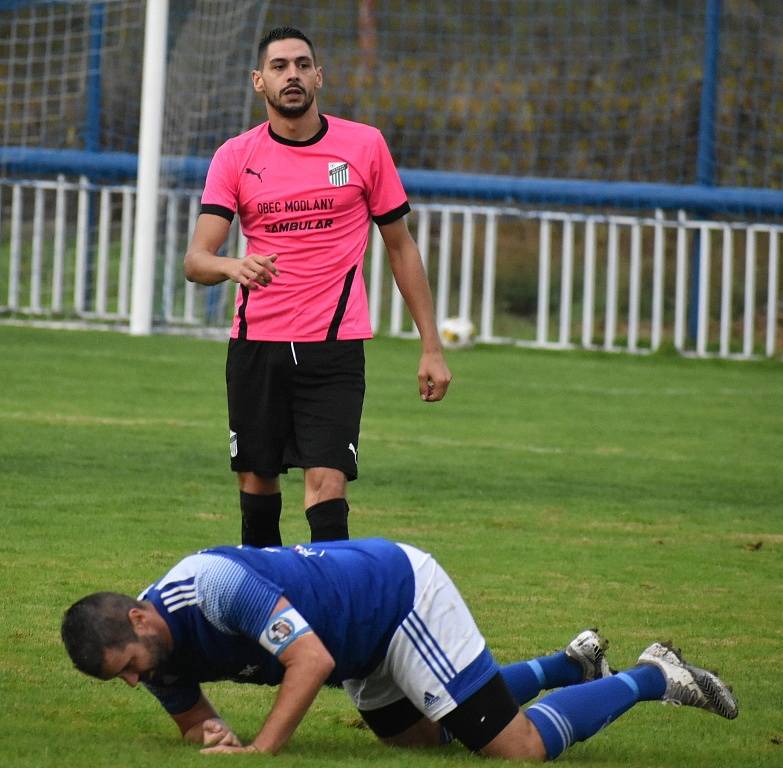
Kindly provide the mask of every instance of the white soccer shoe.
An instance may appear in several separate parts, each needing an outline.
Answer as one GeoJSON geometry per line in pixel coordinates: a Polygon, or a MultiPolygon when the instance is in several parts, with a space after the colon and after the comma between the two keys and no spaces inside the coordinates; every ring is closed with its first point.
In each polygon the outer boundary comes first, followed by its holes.
{"type": "Polygon", "coordinates": [[[728,719],[735,719],[738,714],[738,704],[729,687],[715,674],[686,662],[678,650],[666,644],[654,643],[642,652],[638,660],[638,664],[651,664],[660,669],[666,680],[666,690],[662,700],[670,704],[698,707],[728,719]]]}
{"type": "Polygon", "coordinates": [[[587,629],[582,632],[568,644],[565,650],[566,655],[571,659],[579,663],[583,672],[583,681],[585,682],[611,676],[613,673],[605,657],[605,652],[609,641],[599,635],[597,629],[587,629]]]}

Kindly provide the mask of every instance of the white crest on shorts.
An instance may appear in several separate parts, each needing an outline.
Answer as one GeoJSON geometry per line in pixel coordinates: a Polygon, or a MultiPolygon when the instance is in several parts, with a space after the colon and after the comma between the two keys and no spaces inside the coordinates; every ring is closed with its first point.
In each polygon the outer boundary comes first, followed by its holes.
{"type": "Polygon", "coordinates": [[[347,162],[342,161],[340,162],[329,162],[328,165],[329,180],[331,184],[337,187],[347,185],[349,181],[349,166],[347,162]]]}
{"type": "Polygon", "coordinates": [[[238,442],[237,433],[232,430],[229,430],[229,442],[230,456],[233,458],[237,456],[238,452],[238,442]]]}

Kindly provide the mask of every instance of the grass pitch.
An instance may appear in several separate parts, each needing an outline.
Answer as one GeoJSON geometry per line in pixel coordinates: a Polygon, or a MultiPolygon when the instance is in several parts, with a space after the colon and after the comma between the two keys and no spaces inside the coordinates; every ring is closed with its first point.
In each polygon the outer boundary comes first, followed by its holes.
{"type": "MultiPolygon", "coordinates": [[[[560,763],[613,768],[776,766],[783,764],[781,705],[783,649],[783,367],[775,362],[742,363],[481,347],[449,355],[454,381],[446,402],[426,405],[417,398],[415,375],[419,348],[412,342],[379,339],[367,344],[368,387],[360,448],[361,479],[350,486],[352,536],[383,535],[431,550],[456,579],[498,659],[504,663],[560,648],[585,626],[599,626],[610,639],[610,662],[617,667],[630,666],[647,643],[672,638],[692,660],[717,669],[735,687],[742,712],[734,723],[693,710],[643,703],[599,735],[562,756],[560,763]]],[[[4,766],[174,768],[210,762],[257,765],[259,756],[205,757],[179,741],[175,727],[146,692],[82,677],[72,669],[59,641],[59,619],[70,602],[97,588],[137,593],[184,554],[207,545],[239,542],[238,495],[228,467],[222,343],[188,339],[1,327],[0,332],[0,519],[4,533],[0,546],[0,716],[4,766]]],[[[355,714],[340,691],[323,691],[287,749],[275,759],[275,766],[440,766],[478,763],[458,745],[432,753],[389,751],[355,726],[355,714]]],[[[215,683],[206,692],[242,738],[251,739],[273,697],[271,689],[215,683]]],[[[307,540],[300,473],[291,473],[285,481],[284,540],[307,540]]]]}

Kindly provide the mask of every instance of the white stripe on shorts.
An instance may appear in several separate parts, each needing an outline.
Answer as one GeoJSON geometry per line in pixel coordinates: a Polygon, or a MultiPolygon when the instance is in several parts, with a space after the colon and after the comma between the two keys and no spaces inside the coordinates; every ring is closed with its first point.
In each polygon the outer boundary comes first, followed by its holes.
{"type": "Polygon", "coordinates": [[[443,685],[447,685],[456,675],[457,671],[442,648],[438,644],[436,640],[429,631],[426,625],[414,609],[402,623],[401,628],[426,664],[443,685]]]}
{"type": "MultiPolygon", "coordinates": [[[[457,690],[447,688],[461,672],[473,662],[485,648],[485,641],[462,598],[450,578],[431,555],[405,544],[398,544],[408,557],[415,576],[414,606],[393,636],[384,660],[366,679],[344,681],[344,687],[358,709],[367,711],[381,708],[406,697],[430,720],[437,720],[455,708],[465,697],[457,690]]],[[[475,689],[475,680],[459,680],[471,694],[475,689]]]]}

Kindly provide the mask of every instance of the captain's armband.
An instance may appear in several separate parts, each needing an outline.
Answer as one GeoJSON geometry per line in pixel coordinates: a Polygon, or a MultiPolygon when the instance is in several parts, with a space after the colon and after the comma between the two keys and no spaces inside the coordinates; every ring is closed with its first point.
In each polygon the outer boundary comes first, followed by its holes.
{"type": "Polygon", "coordinates": [[[292,642],[302,635],[312,630],[309,624],[293,607],[289,606],[269,618],[259,638],[260,645],[275,656],[279,656],[292,642]]]}

